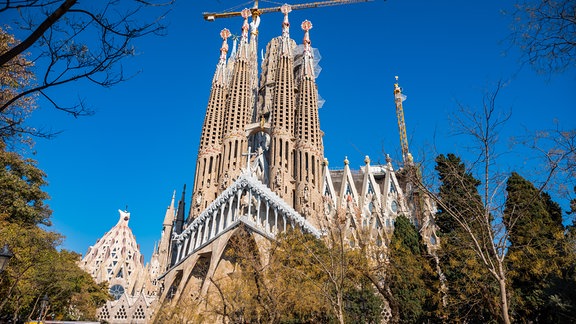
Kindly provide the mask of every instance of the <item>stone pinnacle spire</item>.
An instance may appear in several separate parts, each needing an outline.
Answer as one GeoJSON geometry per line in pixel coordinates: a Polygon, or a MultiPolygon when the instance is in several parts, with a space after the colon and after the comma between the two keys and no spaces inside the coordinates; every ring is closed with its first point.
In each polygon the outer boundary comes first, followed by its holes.
{"type": "Polygon", "coordinates": [[[224,85],[226,82],[226,56],[229,48],[228,46],[227,39],[231,34],[228,29],[224,28],[220,33],[221,38],[223,39],[222,46],[220,50],[220,56],[216,71],[214,76],[213,83],[214,84],[216,83],[224,85]]]}
{"type": "Polygon", "coordinates": [[[238,59],[248,59],[249,51],[248,41],[248,37],[250,26],[248,22],[248,17],[250,17],[251,13],[249,9],[246,9],[242,10],[242,16],[244,20],[242,28],[242,32],[238,49],[238,59]]]}
{"type": "Polygon", "coordinates": [[[224,29],[220,32],[220,36],[223,40],[220,52],[220,57],[216,69],[208,102],[200,141],[193,192],[193,202],[191,205],[191,220],[198,214],[201,207],[205,207],[211,200],[204,199],[207,197],[214,198],[215,187],[213,184],[217,183],[219,174],[217,165],[219,165],[221,157],[221,143],[224,130],[224,118],[226,106],[226,100],[228,92],[229,74],[226,61],[226,56],[228,49],[227,39],[231,34],[228,29],[224,29]]]}
{"type": "Polygon", "coordinates": [[[304,76],[307,77],[315,78],[313,64],[313,55],[310,38],[309,31],[313,26],[311,22],[307,20],[301,23],[301,27],[305,32],[303,41],[304,49],[304,76]]]}
{"type": "Polygon", "coordinates": [[[163,224],[165,226],[170,226],[170,228],[173,224],[175,215],[175,200],[176,190],[174,190],[172,198],[171,203],[168,207],[166,212],[163,224]]]}
{"type": "Polygon", "coordinates": [[[271,136],[270,154],[271,158],[270,167],[270,176],[275,179],[270,184],[270,188],[286,201],[293,202],[293,198],[295,193],[294,178],[294,133],[296,105],[294,67],[294,60],[293,49],[296,43],[290,38],[289,31],[288,13],[292,10],[289,5],[284,5],[281,9],[284,16],[282,31],[282,35],[271,42],[271,44],[278,43],[278,50],[271,58],[275,65],[275,69],[273,79],[275,84],[270,105],[272,109],[270,114],[271,136]]]}
{"type": "Polygon", "coordinates": [[[284,15],[284,19],[282,25],[281,48],[281,55],[292,55],[292,43],[290,37],[290,24],[288,19],[288,15],[292,10],[291,5],[285,4],[281,7],[281,11],[284,15]]]}
{"type": "MultiPolygon", "coordinates": [[[[248,43],[248,36],[249,28],[248,19],[251,15],[250,9],[243,9],[242,14],[244,21],[242,28],[242,34],[230,75],[229,90],[228,96],[223,101],[225,105],[222,117],[224,127],[222,132],[221,159],[213,162],[219,162],[210,165],[214,168],[218,168],[219,186],[210,187],[219,193],[225,189],[241,172],[245,165],[243,155],[248,149],[248,143],[245,131],[245,126],[252,122],[256,92],[254,89],[256,84],[255,80],[257,71],[257,66],[256,62],[257,56],[251,44],[248,43]]],[[[213,199],[217,196],[210,193],[208,199],[213,199]]],[[[256,46],[256,37],[250,41],[256,46]]],[[[257,26],[257,20],[253,25],[253,31],[257,26]]],[[[200,208],[206,208],[207,200],[200,208]]],[[[210,166],[203,170],[210,170],[210,166]]]]}
{"type": "Polygon", "coordinates": [[[285,4],[281,7],[281,11],[284,15],[284,18],[282,26],[282,36],[284,37],[288,37],[289,39],[289,30],[290,24],[288,19],[288,15],[292,10],[290,5],[286,4],[285,4]]]}
{"type": "Polygon", "coordinates": [[[321,201],[322,164],[324,160],[323,152],[322,135],[319,124],[318,107],[318,96],[314,73],[314,60],[309,33],[312,26],[311,21],[305,20],[301,26],[305,33],[303,41],[303,69],[299,79],[297,105],[295,123],[295,134],[296,146],[295,150],[296,160],[295,174],[296,190],[295,209],[308,219],[312,215],[320,213],[321,206],[312,202],[321,201]]]}

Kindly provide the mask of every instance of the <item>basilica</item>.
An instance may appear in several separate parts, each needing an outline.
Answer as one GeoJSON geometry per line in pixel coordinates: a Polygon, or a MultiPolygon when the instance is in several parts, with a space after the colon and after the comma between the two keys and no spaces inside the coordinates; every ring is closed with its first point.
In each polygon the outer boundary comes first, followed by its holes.
{"type": "MultiPolygon", "coordinates": [[[[406,145],[403,167],[396,170],[388,156],[385,164],[372,164],[368,155],[359,169],[351,168],[346,157],[334,157],[344,161],[344,168],[332,169],[324,152],[324,134],[321,129],[318,109],[321,104],[316,83],[318,67],[317,50],[312,47],[312,22],[301,22],[299,31],[301,41],[295,41],[291,35],[294,31],[289,20],[290,6],[283,5],[283,22],[278,36],[267,43],[264,56],[260,61],[258,38],[259,18],[245,9],[241,35],[229,49],[228,40],[231,34],[227,29],[221,31],[222,44],[209,93],[196,163],[194,183],[188,193],[185,186],[178,202],[174,193],[163,219],[161,234],[150,263],[145,267],[128,223],[130,213],[121,210],[119,222],[86,253],[80,264],[99,281],[109,281],[111,294],[117,299],[107,303],[99,312],[100,319],[112,323],[145,323],[152,320],[157,305],[182,303],[191,296],[204,296],[214,287],[209,278],[225,277],[235,266],[223,256],[228,244],[240,230],[249,232],[256,242],[274,240],[278,234],[291,229],[298,229],[321,239],[338,211],[344,211],[345,243],[351,248],[358,246],[359,232],[367,233],[374,246],[385,246],[392,232],[396,215],[405,214],[420,231],[424,239],[432,250],[438,243],[434,231],[433,216],[436,206],[411,183],[409,174],[415,167],[406,145]]],[[[397,82],[390,92],[390,100],[402,105],[402,91],[397,82]]]]}

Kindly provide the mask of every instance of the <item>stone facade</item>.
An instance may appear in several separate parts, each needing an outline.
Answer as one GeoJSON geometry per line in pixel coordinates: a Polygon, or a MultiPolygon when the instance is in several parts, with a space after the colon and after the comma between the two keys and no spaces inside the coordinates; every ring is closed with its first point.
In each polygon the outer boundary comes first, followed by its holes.
{"type": "MultiPolygon", "coordinates": [[[[345,242],[352,248],[358,246],[360,232],[368,237],[375,246],[385,246],[393,231],[394,219],[401,214],[408,216],[419,229],[432,250],[438,243],[434,232],[433,213],[436,206],[409,181],[416,171],[412,163],[396,171],[388,157],[383,165],[372,165],[368,156],[359,170],[351,169],[345,157],[343,169],[330,169],[324,153],[324,145],[318,112],[321,103],[316,84],[319,56],[311,44],[310,31],[313,25],[308,21],[302,22],[303,42],[299,45],[290,37],[289,8],[283,7],[284,19],[280,36],[273,39],[267,44],[259,75],[258,66],[258,17],[248,24],[249,11],[245,11],[241,37],[236,41],[229,56],[227,39],[231,34],[226,28],[220,34],[223,40],[209,96],[201,137],[189,210],[185,208],[186,187],[176,208],[174,195],[164,217],[161,238],[146,269],[138,262],[138,279],[126,281],[131,291],[101,309],[100,318],[115,324],[151,318],[152,308],[169,304],[186,306],[192,301],[204,296],[214,287],[209,278],[226,278],[236,267],[223,257],[230,241],[242,231],[248,231],[258,246],[265,245],[278,234],[290,228],[297,228],[321,238],[336,216],[345,226],[345,242]]],[[[96,244],[82,261],[86,269],[98,279],[112,278],[118,271],[109,273],[110,248],[102,250],[96,244]],[[99,254],[101,263],[94,263],[99,254]]],[[[125,233],[124,225],[121,217],[120,226],[125,233]]],[[[118,225],[110,231],[119,232],[118,225]]]]}
{"type": "Polygon", "coordinates": [[[433,221],[434,204],[408,180],[416,171],[412,162],[400,171],[393,168],[390,158],[382,165],[372,165],[368,156],[360,170],[352,170],[346,158],[342,170],[330,170],[324,154],[323,133],[320,128],[318,109],[321,102],[315,81],[318,61],[315,57],[316,50],[311,47],[310,30],[313,26],[308,20],[301,24],[304,33],[303,44],[298,45],[290,37],[289,9],[283,7],[284,19],[280,36],[269,41],[258,74],[258,16],[248,23],[248,11],[243,14],[244,20],[241,36],[228,58],[227,38],[231,35],[226,29],[221,32],[223,42],[209,97],[201,137],[189,215],[184,218],[184,209],[179,206],[172,230],[169,263],[157,278],[159,305],[184,305],[207,294],[214,287],[209,278],[226,278],[235,266],[223,257],[231,239],[241,231],[248,231],[257,244],[263,244],[289,228],[297,228],[321,238],[331,220],[339,216],[346,225],[346,243],[353,248],[358,245],[360,232],[368,234],[371,241],[377,246],[385,245],[393,231],[394,220],[399,214],[407,215],[418,228],[432,250],[437,244],[433,221]]]}
{"type": "Polygon", "coordinates": [[[148,269],[144,267],[143,258],[136,240],[128,224],[130,217],[130,212],[119,210],[120,217],[118,223],[114,226],[100,239],[92,246],[88,250],[80,262],[80,267],[89,273],[99,283],[105,281],[109,283],[110,294],[115,298],[98,310],[98,319],[112,323],[145,323],[151,318],[152,304],[156,298],[153,294],[148,294],[151,281],[148,269]]]}

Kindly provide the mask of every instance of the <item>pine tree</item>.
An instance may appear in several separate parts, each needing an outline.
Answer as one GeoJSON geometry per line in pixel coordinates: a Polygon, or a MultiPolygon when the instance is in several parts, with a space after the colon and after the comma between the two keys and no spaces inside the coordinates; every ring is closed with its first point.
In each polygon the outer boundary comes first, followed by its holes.
{"type": "Polygon", "coordinates": [[[450,319],[459,322],[493,322],[498,317],[497,300],[497,284],[479,258],[473,246],[471,235],[464,230],[463,226],[468,226],[473,235],[479,238],[485,238],[481,231],[486,226],[482,226],[484,212],[482,201],[477,189],[481,182],[468,172],[459,157],[452,154],[438,156],[436,160],[436,167],[441,183],[439,190],[439,197],[443,203],[439,205],[436,217],[436,223],[440,229],[441,247],[439,252],[441,270],[446,279],[446,310],[450,319]],[[459,215],[458,219],[453,215],[459,215]]]}
{"type": "Polygon", "coordinates": [[[546,193],[541,194],[533,184],[514,172],[508,179],[506,190],[508,194],[504,216],[504,222],[509,232],[508,269],[511,280],[511,285],[514,291],[513,306],[516,317],[525,321],[546,322],[561,322],[575,319],[575,301],[564,293],[568,285],[574,287],[573,267],[574,261],[574,250],[569,247],[567,238],[561,222],[561,209],[546,193]]]}
{"type": "Polygon", "coordinates": [[[394,232],[390,243],[388,276],[390,288],[394,300],[390,303],[395,303],[399,310],[399,314],[392,314],[395,319],[403,323],[416,323],[434,319],[437,311],[439,302],[438,293],[439,281],[428,256],[419,233],[406,217],[401,215],[396,218],[394,232]]]}

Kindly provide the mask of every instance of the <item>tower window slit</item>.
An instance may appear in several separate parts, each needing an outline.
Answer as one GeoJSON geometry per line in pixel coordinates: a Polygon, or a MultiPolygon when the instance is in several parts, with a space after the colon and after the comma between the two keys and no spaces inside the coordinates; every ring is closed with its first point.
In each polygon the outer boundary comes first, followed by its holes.
{"type": "MultiPolygon", "coordinates": [[[[279,141],[280,150],[279,155],[281,159],[283,155],[283,142],[281,138],[279,141]]],[[[280,160],[280,164],[281,166],[281,162],[280,160]]]]}

